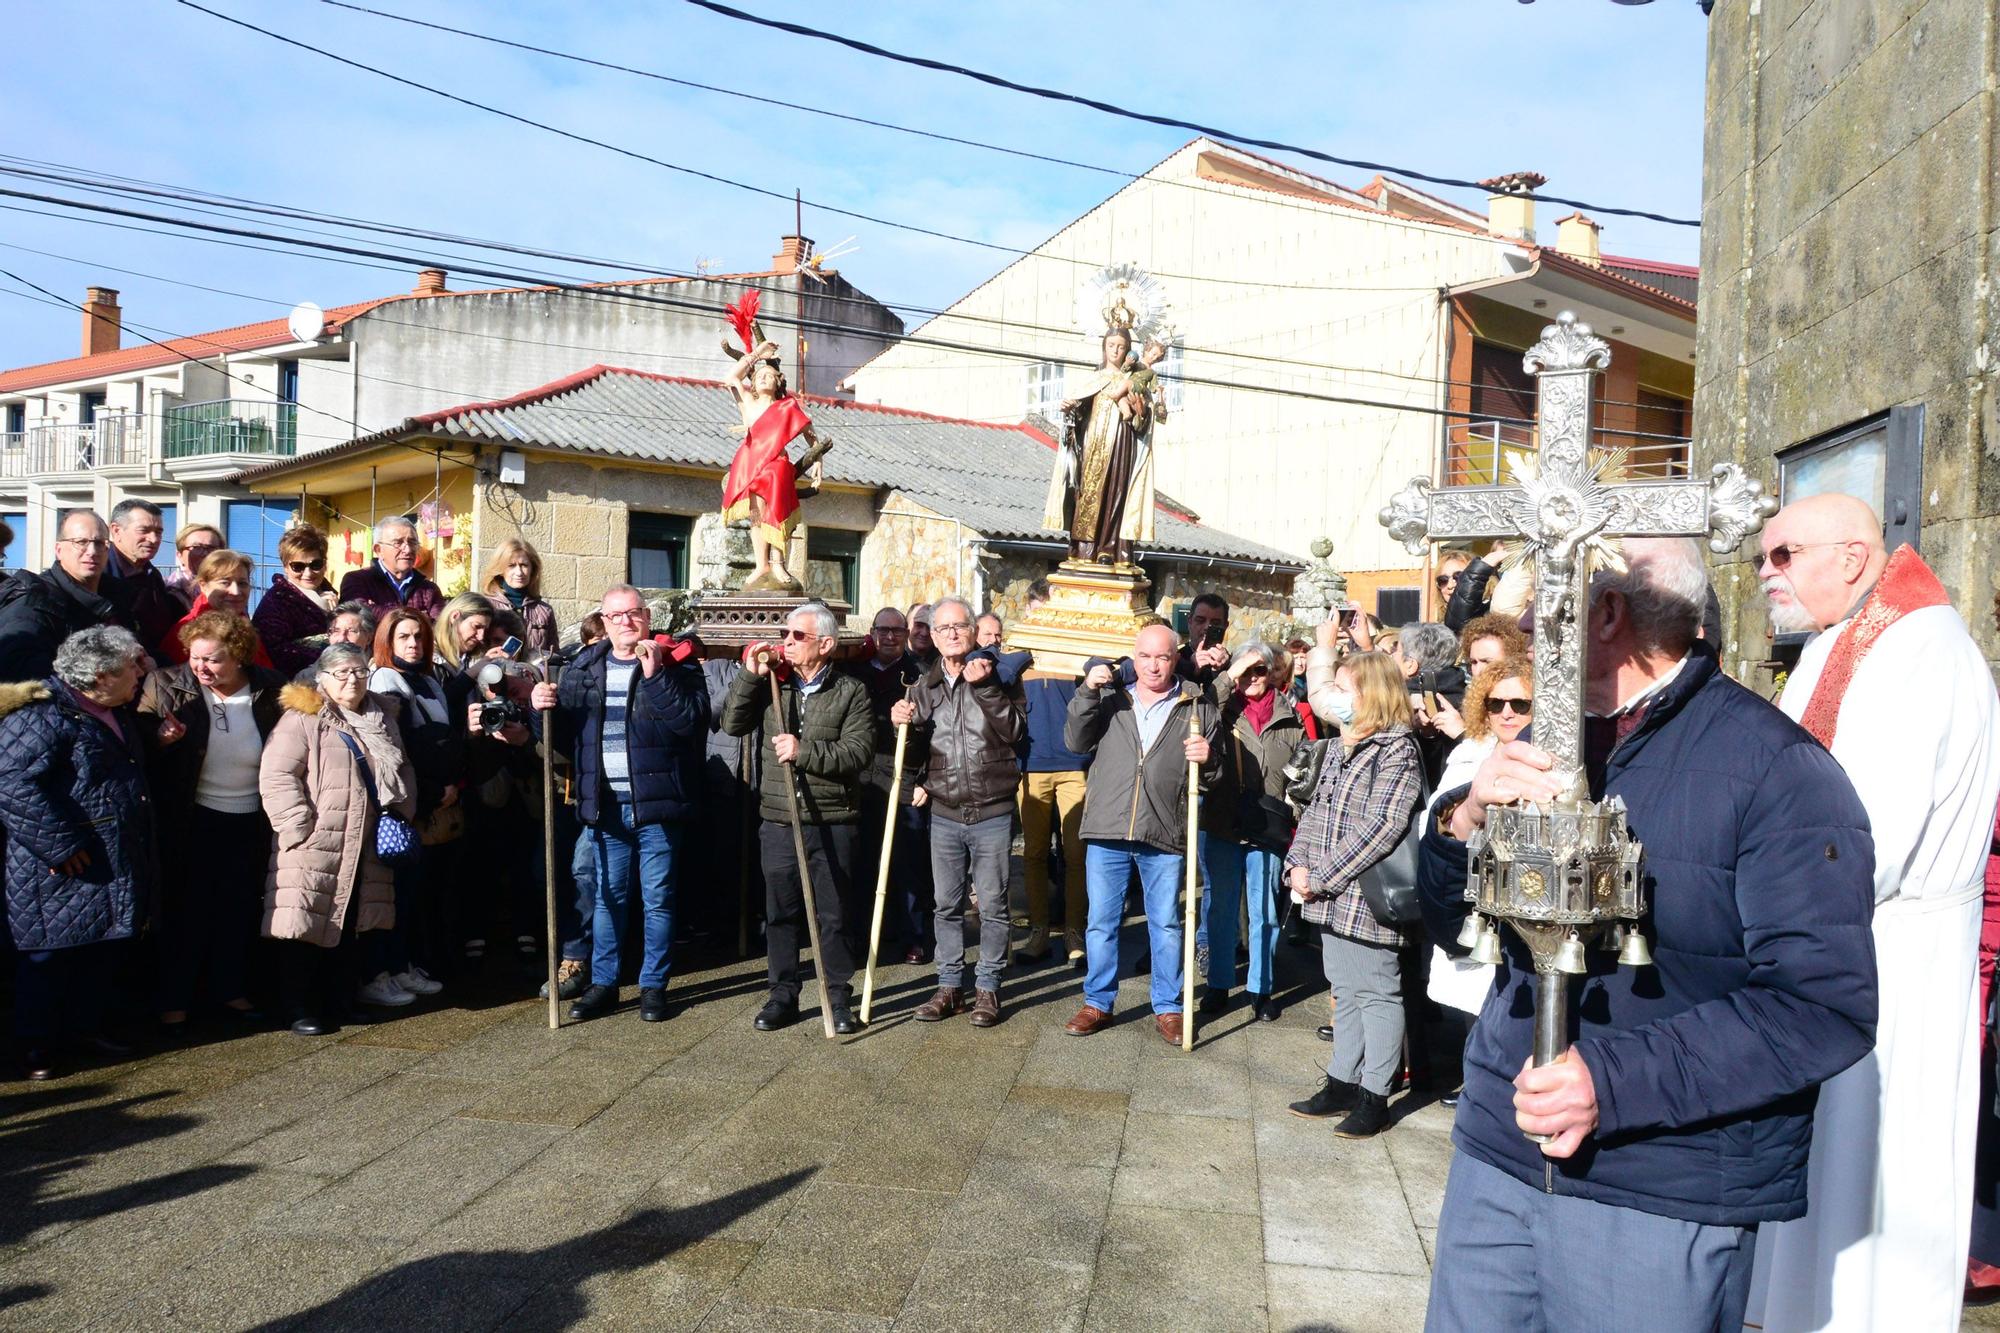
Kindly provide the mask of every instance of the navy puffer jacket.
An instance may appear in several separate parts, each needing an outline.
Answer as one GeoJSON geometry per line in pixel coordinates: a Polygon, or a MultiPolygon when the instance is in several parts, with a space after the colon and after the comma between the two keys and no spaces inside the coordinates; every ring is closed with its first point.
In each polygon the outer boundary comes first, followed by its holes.
{"type": "MultiPolygon", "coordinates": [[[[678,664],[663,660],[650,678],[635,666],[626,720],[626,744],[635,823],[652,824],[694,817],[700,798],[710,714],[708,686],[698,664],[678,664]]],[[[604,782],[601,755],[608,641],[600,641],[585,649],[561,676],[555,717],[557,748],[572,755],[576,780],[579,818],[587,825],[597,826],[612,797],[604,782]]]]}
{"type": "Polygon", "coordinates": [[[129,709],[123,711],[124,741],[80,708],[54,679],[0,686],[0,824],[5,830],[5,881],[7,914],[14,947],[25,952],[75,947],[134,936],[150,909],[156,865],[153,816],[135,722],[129,709]],[[89,854],[89,864],[77,875],[50,873],[80,852],[89,854]]]}
{"type": "MultiPolygon", "coordinates": [[[[1533,973],[1526,950],[1504,926],[1505,960],[1466,1046],[1464,1090],[1453,1132],[1457,1148],[1537,1188],[1705,1224],[1742,1226],[1800,1217],[1806,1212],[1806,1167],[1818,1084],[1859,1060],[1872,1046],[1878,1005],[1872,933],[1873,847],[1867,816],[1846,776],[1825,749],[1771,705],[1721,673],[1711,650],[1697,642],[1686,665],[1609,757],[1601,791],[1624,798],[1633,835],[1644,845],[1653,967],[1619,968],[1612,954],[1591,950],[1588,976],[1572,983],[1572,1037],[1594,1083],[1600,1122],[1572,1159],[1550,1162],[1515,1126],[1512,1083],[1533,1048],[1533,973]]],[[[1465,914],[1466,847],[1431,827],[1422,841],[1420,884],[1432,937],[1451,940],[1465,914]]],[[[1441,797],[1439,809],[1457,804],[1464,789],[1441,797]]]]}

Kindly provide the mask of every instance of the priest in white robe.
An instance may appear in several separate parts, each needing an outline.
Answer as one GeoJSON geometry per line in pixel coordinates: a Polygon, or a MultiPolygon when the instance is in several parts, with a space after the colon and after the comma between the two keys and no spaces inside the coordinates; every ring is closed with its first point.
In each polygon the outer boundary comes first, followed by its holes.
{"type": "Polygon", "coordinates": [[[1886,553],[1880,521],[1866,504],[1829,494],[1788,505],[1764,527],[1760,572],[1776,629],[1816,632],[1786,683],[1779,706],[1831,749],[1855,786],[1869,815],[1876,850],[1874,938],[1879,978],[1879,1018],[1875,1052],[1822,1086],[1815,1119],[1805,1218],[1761,1227],[1745,1326],[1777,1333],[1795,1330],[1955,1330],[1959,1325],[1970,1223],[1979,1050],[1976,969],[1985,864],[2000,785],[2000,733],[1993,676],[1944,589],[1912,548],[1886,553]]]}

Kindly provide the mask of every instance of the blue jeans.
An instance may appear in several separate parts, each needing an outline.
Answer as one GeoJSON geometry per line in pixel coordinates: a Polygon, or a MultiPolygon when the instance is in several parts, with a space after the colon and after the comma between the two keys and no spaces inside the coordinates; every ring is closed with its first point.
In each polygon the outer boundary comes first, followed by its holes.
{"type": "Polygon", "coordinates": [[[1244,886],[1245,845],[1228,838],[1203,832],[1198,836],[1198,853],[1203,883],[1198,942],[1208,949],[1207,975],[1203,980],[1210,991],[1225,993],[1234,985],[1239,906],[1244,886]]]}
{"type": "Polygon", "coordinates": [[[1273,991],[1275,949],[1281,921],[1279,889],[1283,865],[1283,853],[1243,845],[1244,879],[1249,926],[1247,990],[1259,996],[1269,996],[1273,991]]]}
{"type": "Polygon", "coordinates": [[[610,803],[594,830],[597,853],[597,895],[593,934],[592,985],[618,986],[620,947],[633,875],[637,870],[644,911],[644,955],[639,977],[641,989],[664,988],[668,976],[676,863],[685,839],[685,824],[676,821],[632,827],[632,809],[624,803],[610,803]]]}
{"type": "Polygon", "coordinates": [[[1184,932],[1178,901],[1185,858],[1142,843],[1087,841],[1084,848],[1089,907],[1086,934],[1085,1003],[1107,1013],[1112,1012],[1117,990],[1119,965],[1118,938],[1130,875],[1135,867],[1140,877],[1149,930],[1152,1009],[1157,1013],[1182,1012],[1182,955],[1184,932]]]}
{"type": "Polygon", "coordinates": [[[571,873],[575,894],[569,912],[559,913],[558,930],[561,937],[561,958],[572,961],[591,961],[593,954],[592,941],[597,899],[597,842],[595,830],[582,825],[575,840],[571,861],[571,873]]]}

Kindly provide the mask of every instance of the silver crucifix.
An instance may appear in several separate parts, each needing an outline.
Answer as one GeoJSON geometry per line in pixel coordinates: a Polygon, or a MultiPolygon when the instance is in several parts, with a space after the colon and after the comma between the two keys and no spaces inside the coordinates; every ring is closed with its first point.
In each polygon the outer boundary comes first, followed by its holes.
{"type": "Polygon", "coordinates": [[[1459,939],[1482,961],[1501,961],[1494,921],[1505,921],[1529,946],[1537,971],[1535,1064],[1550,1063],[1567,1048],[1568,976],[1586,973],[1585,943],[1601,939],[1628,965],[1646,965],[1651,957],[1638,925],[1646,910],[1639,845],[1629,836],[1622,799],[1591,801],[1583,762],[1584,621],[1593,554],[1614,558],[1611,542],[1625,536],[1706,536],[1713,552],[1730,553],[1777,508],[1762,486],[1734,464],[1717,464],[1707,480],[1607,481],[1608,455],[1591,456],[1588,420],[1594,378],[1611,360],[1608,345],[1565,311],[1524,356],[1524,368],[1538,377],[1538,451],[1534,464],[1518,466],[1515,483],[1433,489],[1428,479],[1416,478],[1380,513],[1380,521],[1412,554],[1421,555],[1431,541],[1518,539],[1522,557],[1534,560],[1534,744],[1553,756],[1564,793],[1548,805],[1495,807],[1469,844],[1467,899],[1476,905],[1459,939]]]}

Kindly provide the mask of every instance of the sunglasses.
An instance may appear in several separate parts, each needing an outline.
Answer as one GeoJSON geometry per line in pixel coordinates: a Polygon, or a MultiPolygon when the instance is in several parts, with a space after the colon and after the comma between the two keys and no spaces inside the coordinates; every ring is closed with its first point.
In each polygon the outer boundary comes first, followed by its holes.
{"type": "Polygon", "coordinates": [[[1844,542],[1821,542],[1819,543],[1795,543],[1777,546],[1770,550],[1764,558],[1771,566],[1781,571],[1788,568],[1796,554],[1801,551],[1818,547],[1846,545],[1844,542]]]}
{"type": "Polygon", "coordinates": [[[1497,716],[1504,710],[1511,710],[1518,715],[1527,716],[1532,714],[1532,699],[1506,699],[1489,697],[1484,704],[1488,716],[1497,716]]]}
{"type": "Polygon", "coordinates": [[[309,570],[317,572],[326,570],[327,561],[322,558],[310,561],[287,561],[287,567],[291,573],[303,573],[309,570]]]}
{"type": "Polygon", "coordinates": [[[817,639],[819,637],[815,632],[786,629],[781,636],[783,641],[803,642],[817,639]]]}

